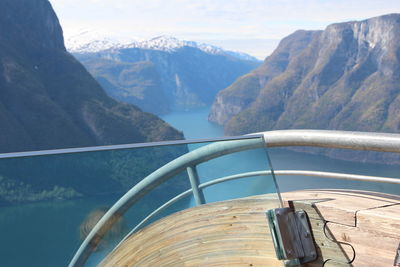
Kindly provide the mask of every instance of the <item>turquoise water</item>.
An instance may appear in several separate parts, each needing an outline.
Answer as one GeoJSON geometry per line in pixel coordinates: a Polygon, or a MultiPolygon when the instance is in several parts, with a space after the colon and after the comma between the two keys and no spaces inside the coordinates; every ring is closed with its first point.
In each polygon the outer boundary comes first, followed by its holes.
{"type": "MultiPolygon", "coordinates": [[[[392,165],[351,162],[333,159],[323,156],[294,152],[289,150],[273,148],[275,149],[268,149],[273,168],[277,170],[307,170],[326,171],[378,176],[400,178],[400,165],[392,165]]],[[[400,186],[396,185],[349,181],[298,176],[279,176],[276,180],[281,191],[288,191],[300,189],[339,188],[376,191],[394,194],[400,194],[400,186]]],[[[207,121],[209,110],[207,107],[193,112],[187,112],[183,114],[178,112],[169,114],[163,117],[163,119],[178,129],[184,132],[187,139],[219,137],[223,135],[223,128],[207,121]]]]}
{"type": "MultiPolygon", "coordinates": [[[[2,266],[66,266],[81,243],[79,236],[79,226],[88,214],[98,207],[111,206],[120,196],[110,197],[106,197],[66,201],[46,202],[0,208],[0,256],[2,260],[2,266]]],[[[264,170],[269,169],[265,149],[257,149],[252,151],[248,151],[222,157],[199,165],[197,169],[202,182],[243,171],[246,172],[264,170]],[[231,162],[237,162],[234,166],[231,162]],[[250,160],[241,160],[245,158],[250,160]]],[[[249,195],[276,192],[276,187],[270,175],[256,178],[249,178],[245,181],[236,181],[225,183],[223,188],[219,185],[206,189],[204,192],[207,203],[235,197],[244,197],[249,195]]],[[[164,118],[184,131],[187,138],[193,139],[222,136],[221,128],[216,125],[208,123],[204,117],[208,110],[198,110],[193,112],[173,113],[164,118]]],[[[133,221],[138,221],[138,217],[145,217],[144,211],[151,210],[151,206],[159,205],[165,202],[161,196],[167,191],[173,193],[176,189],[168,188],[163,191],[157,188],[143,199],[131,210],[124,216],[128,229],[133,225],[133,221]]],[[[47,165],[62,169],[53,170],[49,173],[59,176],[62,172],[63,176],[74,176],[82,178],[79,172],[75,176],[73,170],[67,175],[68,170],[64,170],[65,164],[61,157],[59,165],[48,164],[50,159],[42,159],[45,170],[47,165]]],[[[105,254],[105,250],[93,254],[88,262],[87,266],[95,266],[105,254]]],[[[188,199],[171,208],[169,212],[195,204],[192,199],[188,199]]],[[[38,164],[29,164],[29,167],[37,167],[35,173],[43,174],[42,166],[35,166],[38,164]]],[[[194,149],[202,144],[189,145],[190,150],[194,149]]],[[[122,170],[117,172],[122,175],[126,172],[122,170]]],[[[2,164],[13,170],[9,164],[2,164]]],[[[104,164],[96,161],[96,164],[103,166],[104,164]]],[[[30,174],[28,166],[22,163],[26,168],[30,174]]],[[[90,174],[97,168],[90,169],[90,174]]],[[[27,157],[28,163],[33,163],[27,157]]],[[[70,153],[70,157],[76,157],[70,153]]]]}
{"type": "Polygon", "coordinates": [[[108,206],[116,200],[114,199],[100,199],[90,199],[67,201],[38,203],[26,205],[7,207],[1,207],[0,212],[0,250],[1,266],[66,266],[73,255],[74,251],[79,245],[79,233],[77,227],[94,206],[108,206]]]}
{"type": "MultiPolygon", "coordinates": [[[[197,167],[201,183],[217,178],[235,174],[249,170],[263,170],[270,167],[264,149],[256,149],[258,150],[247,151],[225,156],[209,162],[200,165],[197,167]]],[[[224,137],[223,127],[208,121],[209,108],[203,108],[187,112],[175,112],[162,116],[161,118],[177,129],[183,132],[186,139],[202,139],[224,137]]],[[[227,199],[233,196],[238,197],[243,197],[256,194],[269,193],[275,192],[275,186],[272,179],[261,179],[252,178],[244,180],[244,179],[229,182],[211,187],[204,190],[205,197],[208,202],[212,202],[227,199]],[[266,191],[266,187],[270,189],[266,191]]]]}
{"type": "Polygon", "coordinates": [[[222,127],[216,124],[209,122],[207,118],[208,118],[209,108],[203,108],[192,111],[184,112],[173,112],[167,115],[161,116],[161,118],[177,129],[183,131],[186,139],[202,139],[209,138],[220,137],[224,136],[223,129],[222,127]]]}
{"type": "MultiPolygon", "coordinates": [[[[84,199],[69,201],[47,202],[0,208],[0,250],[1,266],[66,266],[80,244],[78,228],[77,227],[94,207],[103,206],[109,206],[115,202],[116,197],[84,199]]],[[[294,152],[280,149],[268,149],[274,169],[302,169],[332,171],[392,177],[400,177],[400,166],[392,166],[376,164],[356,163],[330,159],[326,157],[294,152]]],[[[174,112],[162,118],[184,133],[187,139],[200,139],[223,136],[223,128],[207,121],[208,109],[200,109],[192,112],[174,112]]],[[[399,194],[400,190],[399,186],[389,185],[381,185],[328,179],[324,180],[314,178],[294,176],[296,177],[277,177],[279,186],[282,191],[309,188],[347,188],[371,190],[399,194]]],[[[249,184],[241,182],[234,184],[229,190],[225,190],[218,186],[206,190],[205,194],[208,201],[215,201],[228,197],[231,190],[239,189],[242,196],[254,193],[263,193],[258,189],[271,187],[270,181],[264,180],[259,180],[249,184]]],[[[235,172],[244,168],[239,164],[231,165],[232,160],[229,156],[219,159],[221,164],[199,166],[199,172],[202,182],[224,175],[235,172]],[[229,168],[220,166],[229,165],[229,168]]],[[[247,162],[246,168],[255,169],[262,169],[266,167],[264,150],[258,150],[251,153],[244,152],[234,157],[245,158],[242,162],[247,162]]]]}

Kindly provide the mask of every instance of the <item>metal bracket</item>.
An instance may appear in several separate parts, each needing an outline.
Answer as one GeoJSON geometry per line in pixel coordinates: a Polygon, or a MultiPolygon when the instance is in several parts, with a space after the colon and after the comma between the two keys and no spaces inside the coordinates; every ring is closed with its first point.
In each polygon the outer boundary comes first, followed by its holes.
{"type": "Polygon", "coordinates": [[[400,242],[396,253],[396,254],[394,262],[394,266],[400,266],[400,242]]]}
{"type": "Polygon", "coordinates": [[[310,228],[306,212],[302,210],[294,211],[290,208],[278,208],[276,209],[268,210],[267,215],[269,226],[274,244],[276,254],[279,260],[285,260],[285,267],[294,266],[298,266],[304,263],[310,262],[317,259],[317,255],[310,228]]]}

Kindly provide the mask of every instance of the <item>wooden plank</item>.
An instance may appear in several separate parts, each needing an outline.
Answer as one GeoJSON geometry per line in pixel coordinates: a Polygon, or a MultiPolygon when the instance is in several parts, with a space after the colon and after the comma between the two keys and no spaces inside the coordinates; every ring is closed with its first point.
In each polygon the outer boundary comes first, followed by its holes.
{"type": "MultiPolygon", "coordinates": [[[[320,253],[319,261],[327,259],[334,261],[333,265],[341,263],[345,264],[339,252],[332,247],[327,251],[321,248],[321,244],[339,247],[345,257],[351,260],[354,255],[354,261],[350,263],[353,266],[371,266],[375,267],[392,266],[400,240],[400,204],[399,197],[394,196],[392,197],[382,194],[373,194],[365,192],[357,192],[353,191],[345,192],[307,192],[293,192],[285,194],[286,199],[297,199],[293,203],[296,209],[304,209],[310,217],[315,240],[320,253]],[[325,236],[321,235],[320,228],[316,226],[314,221],[320,219],[320,223],[325,223],[324,229],[325,236]],[[310,200],[313,196],[315,199],[310,200]]],[[[306,266],[315,266],[311,264],[306,266]]]]}
{"type": "Polygon", "coordinates": [[[365,231],[361,228],[357,227],[351,227],[339,224],[332,223],[328,223],[327,226],[338,241],[345,242],[352,245],[356,253],[356,256],[353,262],[353,266],[367,266],[376,267],[393,266],[394,259],[396,254],[396,251],[400,241],[400,235],[396,238],[390,237],[373,232],[365,231]]]}
{"type": "Polygon", "coordinates": [[[312,199],[320,214],[326,221],[335,221],[339,223],[351,226],[355,226],[355,222],[356,212],[383,206],[399,203],[399,200],[389,199],[383,194],[367,194],[367,192],[347,190],[349,191],[327,190],[309,190],[307,191],[299,191],[283,193],[282,198],[286,200],[308,200],[312,199]]]}
{"type": "Polygon", "coordinates": [[[400,204],[398,204],[372,209],[364,210],[357,212],[357,227],[361,228],[365,231],[378,233],[377,234],[386,236],[400,239],[400,204]]]}
{"type": "Polygon", "coordinates": [[[277,207],[277,201],[267,197],[258,196],[244,199],[208,204],[182,211],[167,217],[141,230],[126,240],[122,246],[112,253],[102,262],[99,266],[283,266],[282,262],[276,259],[275,252],[266,220],[265,210],[277,207]]]}
{"type": "Polygon", "coordinates": [[[333,223],[328,223],[333,235],[337,236],[339,241],[346,242],[352,245],[356,252],[356,257],[353,263],[356,266],[389,266],[393,265],[394,260],[400,241],[400,204],[395,204],[393,205],[364,210],[357,212],[356,220],[357,219],[356,227],[346,227],[342,225],[333,223]]]}
{"type": "MultiPolygon", "coordinates": [[[[276,201],[271,200],[270,196],[257,196],[253,197],[204,205],[179,212],[164,218],[141,230],[126,240],[120,248],[112,252],[99,266],[284,266],[276,258],[265,215],[266,210],[277,207],[276,201]]],[[[382,194],[373,194],[364,192],[346,191],[313,190],[307,191],[283,193],[284,200],[292,199],[291,204],[295,209],[304,209],[308,214],[319,257],[317,261],[303,265],[308,267],[325,266],[391,266],[400,240],[400,198],[386,196],[382,194]]]]}
{"type": "Polygon", "coordinates": [[[297,200],[290,203],[295,210],[302,210],[306,211],[307,215],[309,216],[309,220],[318,255],[318,259],[312,263],[304,264],[303,266],[311,267],[324,266],[350,266],[349,263],[354,257],[353,248],[347,244],[343,244],[339,243],[333,238],[327,238],[326,233],[330,233],[329,227],[327,230],[326,225],[327,221],[322,217],[317,207],[313,204],[313,200],[297,200]]]}

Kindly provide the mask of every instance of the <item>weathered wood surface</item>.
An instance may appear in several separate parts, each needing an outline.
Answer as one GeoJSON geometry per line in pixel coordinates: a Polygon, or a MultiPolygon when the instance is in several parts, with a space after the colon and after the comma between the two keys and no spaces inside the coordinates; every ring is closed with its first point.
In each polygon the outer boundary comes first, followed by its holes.
{"type": "Polygon", "coordinates": [[[228,266],[283,266],[282,262],[277,261],[266,218],[265,210],[278,207],[277,200],[271,201],[270,197],[260,196],[244,199],[208,204],[183,211],[167,217],[141,230],[126,240],[118,250],[110,254],[100,265],[105,266],[228,266]]]}
{"type": "MultiPolygon", "coordinates": [[[[108,256],[100,265],[105,266],[284,266],[276,258],[265,214],[266,210],[277,207],[276,201],[272,202],[270,196],[257,196],[248,198],[209,204],[182,211],[167,217],[141,230],[130,237],[115,251],[108,256]]],[[[392,266],[400,238],[400,198],[377,194],[373,195],[359,192],[319,190],[320,191],[301,191],[281,194],[285,200],[292,200],[291,205],[296,209],[304,209],[308,214],[319,256],[316,262],[304,266],[385,266],[392,266]]]]}
{"type": "Polygon", "coordinates": [[[393,266],[397,248],[400,242],[400,197],[390,196],[383,194],[353,191],[346,191],[321,190],[317,191],[306,191],[292,192],[283,194],[284,200],[294,200],[292,205],[298,208],[302,208],[306,210],[313,228],[313,233],[320,256],[317,263],[307,265],[310,266],[318,266],[318,262],[321,263],[328,259],[333,266],[340,264],[346,265],[346,260],[352,262],[346,266],[363,266],[380,267],[393,266]]]}

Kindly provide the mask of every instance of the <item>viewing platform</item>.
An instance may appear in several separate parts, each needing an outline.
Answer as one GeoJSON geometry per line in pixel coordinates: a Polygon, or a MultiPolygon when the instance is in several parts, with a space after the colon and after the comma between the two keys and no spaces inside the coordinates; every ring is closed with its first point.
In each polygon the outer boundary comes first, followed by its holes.
{"type": "MultiPolygon", "coordinates": [[[[102,262],[99,266],[283,266],[282,262],[277,260],[266,217],[265,211],[275,206],[268,194],[227,201],[207,204],[181,211],[158,221],[132,235],[126,240],[102,262]]],[[[319,257],[316,261],[302,266],[321,266],[326,262],[324,266],[392,266],[396,251],[400,241],[400,197],[369,192],[338,190],[315,190],[285,193],[281,195],[287,205],[291,204],[297,209],[302,209],[307,212],[310,222],[319,257]]]]}
{"type": "Polygon", "coordinates": [[[335,172],[331,169],[274,169],[268,152],[269,148],[301,146],[400,153],[400,134],[305,130],[287,130],[260,133],[244,136],[202,140],[180,141],[14,153],[0,155],[0,174],[11,181],[21,181],[33,178],[56,184],[51,192],[45,191],[35,197],[48,197],[59,196],[61,202],[62,197],[83,192],[105,196],[94,201],[85,199],[85,208],[81,210],[79,203],[71,203],[72,214],[81,213],[86,219],[72,223],[72,231],[80,230],[83,241],[69,263],[69,267],[93,266],[286,266],[400,266],[400,179],[394,175],[386,177],[371,169],[367,172],[357,168],[354,173],[335,172]],[[297,191],[280,192],[277,180],[296,183],[297,191]],[[105,199],[111,188],[120,192],[117,198],[105,199]],[[312,177],[314,190],[301,185],[308,177],[312,177]],[[332,189],[325,181],[337,181],[332,189]],[[106,204],[99,207],[99,201],[106,204]]]}

